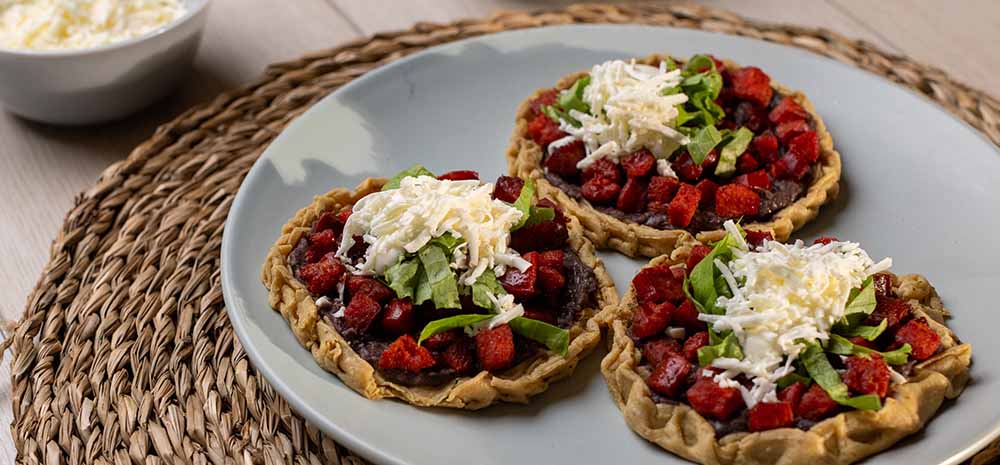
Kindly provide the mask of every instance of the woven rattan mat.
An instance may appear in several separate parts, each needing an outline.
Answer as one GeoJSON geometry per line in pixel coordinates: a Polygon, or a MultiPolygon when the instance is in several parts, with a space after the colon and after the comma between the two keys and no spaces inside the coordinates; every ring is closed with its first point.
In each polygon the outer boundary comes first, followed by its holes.
{"type": "MultiPolygon", "coordinates": [[[[251,366],[226,317],[219,278],[219,249],[224,219],[244,175],[261,152],[285,125],[322,97],[376,67],[434,45],[498,31],[567,23],[638,23],[702,29],[751,37],[804,48],[874,72],[921,92],[1000,143],[997,99],[953,81],[947,74],[828,31],[752,22],[730,13],[697,7],[588,5],[545,13],[503,12],[488,18],[444,24],[419,24],[406,31],[381,34],[270,67],[258,82],[191,110],[161,128],[126,159],[107,168],[95,186],[78,197],[52,247],[50,260],[29,300],[24,319],[5,343],[13,348],[12,371],[13,435],[22,464],[303,464],[363,462],[297,416],[251,366]]],[[[991,463],[1000,455],[1000,444],[995,443],[972,462],[991,463]]]]}

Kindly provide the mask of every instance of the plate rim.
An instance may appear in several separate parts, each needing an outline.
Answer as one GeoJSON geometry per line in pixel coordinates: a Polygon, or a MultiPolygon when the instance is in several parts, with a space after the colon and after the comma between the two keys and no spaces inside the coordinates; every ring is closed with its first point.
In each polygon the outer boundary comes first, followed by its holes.
{"type": "MultiPolygon", "coordinates": [[[[296,412],[354,453],[372,462],[394,465],[408,465],[412,463],[386,452],[342,428],[332,419],[321,414],[285,383],[254,344],[248,344],[247,320],[240,317],[237,307],[245,307],[242,297],[234,294],[236,285],[226,266],[231,248],[235,247],[234,240],[227,232],[232,230],[236,221],[233,212],[238,211],[246,199],[245,188],[254,178],[263,161],[274,145],[288,137],[288,131],[300,124],[323,103],[396,68],[438,52],[499,36],[521,35],[542,30],[577,29],[646,29],[704,33],[764,43],[780,47],[792,53],[799,53],[806,57],[823,60],[848,70],[862,72],[918,97],[935,110],[960,123],[963,128],[973,133],[1000,155],[1000,148],[982,132],[947,110],[928,96],[870,71],[800,48],[752,37],[688,28],[634,24],[563,24],[504,31],[471,37],[430,47],[376,68],[356,78],[317,101],[292,121],[271,141],[248,171],[240,185],[226,218],[220,249],[220,279],[226,311],[237,338],[254,367],[277,392],[296,412]]],[[[1000,435],[1000,419],[987,432],[964,446],[941,464],[947,465],[958,464],[976,454],[1000,435]]],[[[913,436],[909,435],[900,442],[913,436]]]]}

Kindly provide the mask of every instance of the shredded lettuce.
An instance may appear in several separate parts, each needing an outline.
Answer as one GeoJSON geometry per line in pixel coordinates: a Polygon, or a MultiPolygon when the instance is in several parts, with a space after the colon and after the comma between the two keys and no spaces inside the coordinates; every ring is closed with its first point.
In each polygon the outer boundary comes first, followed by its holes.
{"type": "Polygon", "coordinates": [[[712,149],[721,142],[722,138],[721,134],[718,129],[711,125],[706,125],[695,132],[687,146],[688,152],[695,164],[701,165],[712,149]]]}
{"type": "Polygon", "coordinates": [[[406,177],[430,176],[435,177],[434,173],[430,171],[421,165],[417,164],[409,168],[398,173],[383,186],[381,190],[385,191],[399,188],[401,180],[406,177]]]}
{"type": "Polygon", "coordinates": [[[569,110],[575,110],[585,113],[590,113],[590,106],[583,99],[583,95],[584,89],[591,83],[591,77],[588,75],[579,79],[569,88],[564,90],[559,94],[556,104],[552,105],[543,105],[540,111],[555,122],[564,121],[576,127],[580,127],[581,123],[576,119],[569,115],[569,110]]]}
{"type": "Polygon", "coordinates": [[[715,282],[716,291],[719,296],[724,296],[730,298],[733,296],[732,291],[725,277],[718,273],[714,278],[715,282]]]}
{"type": "Polygon", "coordinates": [[[845,309],[845,315],[860,313],[867,315],[872,313],[876,307],[877,303],[875,293],[873,278],[869,276],[862,284],[861,288],[852,290],[849,296],[845,309]]]}
{"type": "Polygon", "coordinates": [[[533,201],[535,194],[535,189],[534,184],[531,178],[526,178],[521,191],[518,197],[512,205],[512,206],[520,211],[522,215],[516,224],[514,224],[510,231],[518,230],[526,224],[531,216],[532,201],[533,201]]]}
{"type": "Polygon", "coordinates": [[[458,246],[464,242],[464,239],[455,236],[450,233],[447,233],[429,240],[428,244],[433,244],[441,246],[446,252],[449,257],[450,257],[458,246]]]}
{"type": "Polygon", "coordinates": [[[706,55],[699,54],[691,57],[685,64],[683,71],[687,73],[694,73],[703,72],[707,70],[714,70],[716,69],[714,60],[706,55]]]}
{"type": "Polygon", "coordinates": [[[701,311],[705,313],[720,315],[725,313],[725,310],[717,305],[716,301],[719,295],[719,290],[716,285],[716,276],[721,276],[714,263],[714,259],[718,258],[724,261],[732,256],[731,248],[736,246],[736,239],[727,234],[724,238],[714,244],[712,251],[689,272],[689,280],[693,289],[694,301],[698,304],[701,311]]]}
{"type": "Polygon", "coordinates": [[[561,92],[557,101],[558,105],[567,113],[571,110],[575,110],[584,113],[590,113],[590,106],[584,101],[583,96],[585,88],[590,84],[591,80],[590,75],[586,75],[577,80],[571,87],[561,92]]]}
{"type": "Polygon", "coordinates": [[[547,221],[553,220],[555,217],[555,213],[554,209],[547,207],[538,207],[532,206],[530,209],[530,214],[528,220],[525,222],[524,227],[538,224],[547,221]]]}
{"type": "Polygon", "coordinates": [[[426,339],[436,334],[453,329],[467,327],[488,320],[495,315],[473,314],[463,314],[432,321],[427,324],[421,332],[418,340],[418,344],[422,343],[426,339]]]}
{"type": "MultiPolygon", "coordinates": [[[[688,60],[681,74],[683,78],[679,87],[688,97],[688,101],[677,106],[679,114],[674,124],[682,132],[695,139],[707,127],[713,127],[725,116],[725,112],[715,101],[718,97],[723,84],[721,75],[716,68],[714,62],[710,57],[703,55],[695,55],[688,60]]],[[[695,152],[707,154],[718,142],[718,141],[705,149],[705,143],[695,144],[695,152]]],[[[704,155],[695,155],[689,143],[688,150],[695,162],[699,164],[704,160],[704,155]]]]}
{"type": "Polygon", "coordinates": [[[431,299],[433,294],[431,284],[428,275],[421,265],[417,278],[417,283],[414,292],[413,303],[416,305],[420,305],[431,299]]]}
{"type": "Polygon", "coordinates": [[[389,287],[396,293],[397,297],[401,299],[408,298],[414,299],[415,295],[415,290],[420,272],[420,261],[414,258],[410,258],[401,261],[386,270],[385,279],[389,287]]]}
{"type": "Polygon", "coordinates": [[[715,175],[720,176],[729,176],[735,173],[737,160],[747,149],[753,137],[753,133],[745,127],[742,127],[728,135],[722,143],[722,147],[717,165],[716,164],[715,175]]]}
{"type": "Polygon", "coordinates": [[[884,318],[878,326],[868,326],[864,325],[846,326],[835,325],[833,330],[835,333],[845,337],[861,337],[866,340],[872,341],[879,337],[887,328],[888,320],[884,318]]]}
{"type": "Polygon", "coordinates": [[[808,343],[800,359],[812,379],[824,389],[836,403],[860,410],[881,410],[881,402],[878,396],[872,394],[850,397],[848,387],[844,384],[839,375],[833,368],[819,343],[808,343]]]}
{"type": "Polygon", "coordinates": [[[895,350],[887,352],[881,352],[858,345],[841,336],[835,334],[831,334],[825,351],[835,354],[848,356],[847,355],[867,356],[868,354],[877,353],[881,355],[889,365],[900,365],[905,364],[908,360],[908,356],[912,350],[909,344],[905,344],[899,348],[895,350]]]}
{"type": "Polygon", "coordinates": [[[784,376],[777,381],[777,385],[779,389],[782,389],[793,384],[797,382],[802,382],[805,386],[809,386],[812,382],[812,379],[807,376],[804,376],[798,373],[791,373],[784,376]]]}
{"type": "Polygon", "coordinates": [[[716,358],[730,358],[742,360],[744,356],[740,345],[734,333],[728,331],[725,336],[717,335],[714,331],[710,331],[710,336],[712,344],[698,349],[698,359],[699,365],[703,367],[711,364],[716,358]]]}
{"type": "Polygon", "coordinates": [[[497,310],[489,294],[496,296],[505,295],[506,291],[495,275],[493,269],[486,269],[477,279],[475,283],[471,286],[473,303],[477,306],[486,309],[497,310]]]}
{"type": "Polygon", "coordinates": [[[567,354],[568,349],[569,335],[568,331],[541,321],[521,317],[510,320],[509,324],[512,330],[520,335],[543,344],[550,350],[564,356],[567,354]]]}
{"type": "MultiPolygon", "coordinates": [[[[845,308],[845,313],[841,320],[837,322],[833,329],[835,333],[852,336],[855,331],[866,331],[870,334],[878,327],[867,330],[860,330],[861,326],[869,314],[873,312],[877,304],[875,296],[873,279],[869,277],[862,284],[859,288],[852,289],[849,295],[845,308]]],[[[877,337],[881,331],[873,337],[877,337]]]]}
{"type": "MultiPolygon", "coordinates": [[[[430,289],[431,298],[436,308],[461,308],[456,276],[449,263],[446,252],[442,246],[428,243],[417,253],[422,266],[421,284],[425,275],[430,289]]],[[[421,295],[420,287],[418,283],[418,297],[421,295]]]]}

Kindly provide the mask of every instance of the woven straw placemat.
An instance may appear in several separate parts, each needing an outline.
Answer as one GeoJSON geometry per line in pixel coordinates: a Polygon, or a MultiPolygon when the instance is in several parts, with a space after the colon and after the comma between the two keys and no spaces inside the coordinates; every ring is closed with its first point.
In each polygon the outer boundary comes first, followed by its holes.
{"type": "MultiPolygon", "coordinates": [[[[497,31],[566,23],[638,23],[702,29],[751,37],[799,47],[872,71],[927,95],[999,144],[998,101],[953,80],[945,73],[828,31],[752,22],[731,13],[698,7],[585,5],[552,12],[501,12],[491,17],[444,24],[419,24],[406,31],[381,34],[270,67],[258,82],[189,111],[159,129],[124,160],[109,167],[92,188],[79,195],[51,249],[51,257],[29,300],[24,318],[3,345],[13,347],[12,371],[13,433],[20,464],[272,464],[365,463],[296,415],[250,364],[232,329],[224,309],[219,273],[219,249],[224,219],[242,179],[256,158],[285,125],[323,96],[374,68],[430,46],[497,31]]],[[[1000,454],[1000,444],[995,443],[971,462],[975,464],[992,463],[1000,454]]]]}

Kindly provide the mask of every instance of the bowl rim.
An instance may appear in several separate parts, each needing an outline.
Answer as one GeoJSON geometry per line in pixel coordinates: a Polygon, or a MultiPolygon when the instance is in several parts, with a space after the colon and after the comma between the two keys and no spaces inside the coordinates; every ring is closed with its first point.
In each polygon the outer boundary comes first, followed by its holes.
{"type": "Polygon", "coordinates": [[[115,51],[161,36],[177,28],[203,12],[213,0],[191,0],[194,6],[186,11],[181,17],[172,22],[147,32],[139,36],[120,41],[88,48],[72,49],[37,50],[29,49],[15,49],[0,47],[0,55],[7,55],[19,57],[44,58],[57,58],[76,57],[115,51]]]}

